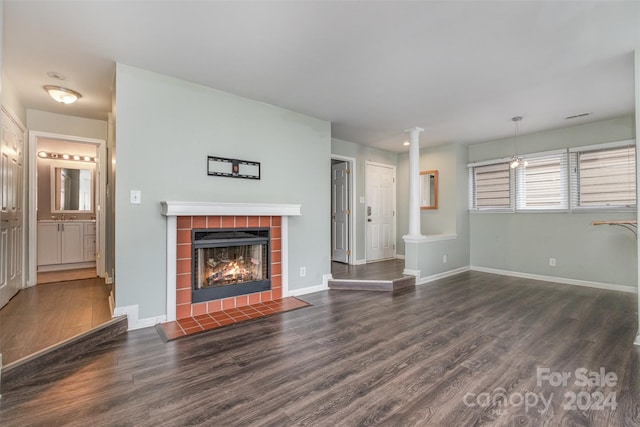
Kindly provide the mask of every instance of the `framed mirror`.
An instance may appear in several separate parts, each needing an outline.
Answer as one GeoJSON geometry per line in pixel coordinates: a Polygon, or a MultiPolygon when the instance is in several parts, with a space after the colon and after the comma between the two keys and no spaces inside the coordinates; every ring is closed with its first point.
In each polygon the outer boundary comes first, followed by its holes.
{"type": "Polygon", "coordinates": [[[438,207],[438,170],[429,170],[420,172],[420,207],[422,210],[437,209],[438,207]]]}
{"type": "Polygon", "coordinates": [[[75,212],[90,213],[94,212],[93,203],[94,194],[93,187],[93,181],[94,171],[92,167],[86,167],[68,166],[60,164],[51,164],[51,213],[71,213],[75,212]]]}

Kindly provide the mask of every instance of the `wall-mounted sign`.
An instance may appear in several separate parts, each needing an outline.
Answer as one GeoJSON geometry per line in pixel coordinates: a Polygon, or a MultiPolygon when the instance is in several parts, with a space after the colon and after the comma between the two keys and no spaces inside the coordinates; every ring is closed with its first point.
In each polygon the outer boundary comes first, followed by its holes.
{"type": "Polygon", "coordinates": [[[207,165],[207,174],[210,176],[216,176],[251,179],[260,179],[260,163],[256,162],[234,159],[211,156],[208,156],[207,165]]]}

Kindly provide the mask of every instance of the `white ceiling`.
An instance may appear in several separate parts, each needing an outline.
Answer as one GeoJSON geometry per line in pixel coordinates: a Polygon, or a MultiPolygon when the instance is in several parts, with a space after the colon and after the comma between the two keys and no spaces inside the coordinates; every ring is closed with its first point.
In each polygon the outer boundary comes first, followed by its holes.
{"type": "Polygon", "coordinates": [[[613,117],[634,112],[633,50],[640,47],[640,1],[423,1],[404,2],[306,1],[302,2],[150,1],[25,1],[5,0],[3,68],[8,81],[15,89],[26,108],[101,119],[110,111],[115,61],[158,72],[331,121],[333,137],[393,151],[403,151],[404,129],[423,126],[422,147],[452,142],[471,143],[513,136],[512,116],[523,115],[522,134],[613,117]],[[55,83],[46,73],[53,70],[67,76],[62,84],[84,94],[75,106],[55,105],[41,86],[55,83]],[[566,121],[563,117],[591,111],[592,116],[566,121]]]}

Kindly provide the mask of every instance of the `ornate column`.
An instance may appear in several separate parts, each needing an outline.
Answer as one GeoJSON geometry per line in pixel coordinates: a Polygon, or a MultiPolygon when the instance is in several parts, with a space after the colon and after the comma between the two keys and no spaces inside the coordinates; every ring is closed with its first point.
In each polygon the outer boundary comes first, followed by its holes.
{"type": "Polygon", "coordinates": [[[419,143],[419,135],[424,129],[417,127],[410,129],[404,131],[410,135],[409,172],[409,231],[407,237],[413,238],[422,236],[421,232],[420,213],[420,181],[419,158],[420,154],[419,143]]]}

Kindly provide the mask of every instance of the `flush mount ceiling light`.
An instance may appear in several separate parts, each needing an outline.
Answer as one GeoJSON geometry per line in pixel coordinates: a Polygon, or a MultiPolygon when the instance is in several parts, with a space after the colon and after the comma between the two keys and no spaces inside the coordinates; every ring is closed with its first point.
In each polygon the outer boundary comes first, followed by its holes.
{"type": "Polygon", "coordinates": [[[403,144],[403,146],[410,146],[410,142],[408,141],[404,141],[403,144]]]}
{"type": "Polygon", "coordinates": [[[73,90],[59,86],[51,85],[45,85],[44,88],[51,97],[56,101],[60,103],[67,104],[71,104],[77,101],[81,96],[81,94],[73,90]]]}
{"type": "Polygon", "coordinates": [[[513,120],[515,126],[514,139],[514,147],[515,153],[510,162],[510,167],[514,169],[522,166],[526,167],[528,163],[523,156],[518,156],[518,143],[519,125],[520,121],[524,118],[521,116],[516,116],[511,119],[513,120]]]}

